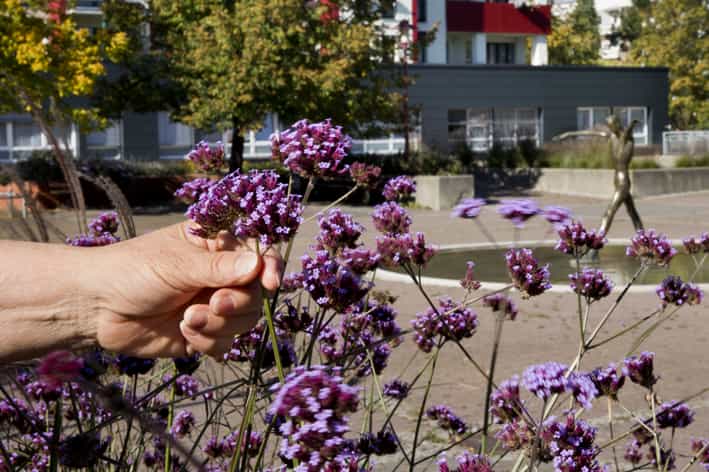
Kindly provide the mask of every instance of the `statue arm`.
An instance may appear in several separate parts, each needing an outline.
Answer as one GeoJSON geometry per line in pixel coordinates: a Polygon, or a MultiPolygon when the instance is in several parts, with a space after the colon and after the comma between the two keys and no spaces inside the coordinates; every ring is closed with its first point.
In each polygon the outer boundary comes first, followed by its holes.
{"type": "Polygon", "coordinates": [[[566,132],[559,135],[553,137],[552,140],[554,142],[565,140],[569,138],[583,136],[590,136],[606,138],[611,137],[607,131],[599,130],[582,130],[580,131],[576,131],[566,132]]]}

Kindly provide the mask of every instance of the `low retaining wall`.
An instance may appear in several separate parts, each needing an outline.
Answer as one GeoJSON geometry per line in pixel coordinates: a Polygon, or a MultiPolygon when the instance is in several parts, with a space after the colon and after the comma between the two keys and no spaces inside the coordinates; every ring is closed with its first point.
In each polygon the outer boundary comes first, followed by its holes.
{"type": "Polygon", "coordinates": [[[456,175],[454,176],[416,176],[415,179],[417,188],[416,193],[416,203],[418,205],[436,210],[449,209],[456,205],[463,198],[474,197],[475,179],[473,175],[456,175]]]}
{"type": "MultiPolygon", "coordinates": [[[[602,198],[608,198],[614,191],[613,179],[614,171],[609,169],[541,169],[538,179],[534,186],[534,190],[542,192],[602,198]]],[[[699,167],[695,168],[669,169],[644,169],[630,171],[633,196],[641,197],[692,192],[709,190],[709,167],[699,167]]]]}

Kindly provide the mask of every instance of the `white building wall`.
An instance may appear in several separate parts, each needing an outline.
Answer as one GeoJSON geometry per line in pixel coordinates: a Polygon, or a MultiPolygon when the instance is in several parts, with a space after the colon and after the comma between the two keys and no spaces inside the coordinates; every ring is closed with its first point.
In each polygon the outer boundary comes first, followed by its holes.
{"type": "Polygon", "coordinates": [[[486,33],[474,33],[472,36],[473,64],[487,64],[487,37],[486,33]]]}
{"type": "MultiPolygon", "coordinates": [[[[426,22],[418,22],[418,31],[429,31],[433,28],[435,24],[438,24],[438,30],[436,35],[434,41],[429,44],[427,50],[427,62],[435,64],[445,64],[447,56],[446,50],[447,46],[446,4],[445,0],[426,0],[427,4],[427,13],[426,22]]],[[[417,0],[400,0],[399,3],[403,5],[408,5],[409,10],[411,7],[411,2],[417,0]]]]}
{"type": "Polygon", "coordinates": [[[541,66],[548,65],[548,50],[547,37],[544,35],[535,35],[532,40],[531,55],[530,61],[531,65],[536,66],[541,66]]]}

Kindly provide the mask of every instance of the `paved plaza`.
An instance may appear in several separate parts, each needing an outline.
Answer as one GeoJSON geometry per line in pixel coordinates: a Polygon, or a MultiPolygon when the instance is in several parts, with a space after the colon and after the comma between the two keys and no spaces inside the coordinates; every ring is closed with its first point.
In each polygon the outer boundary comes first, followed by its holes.
{"type": "MultiPolygon", "coordinates": [[[[512,294],[521,309],[517,321],[505,323],[496,377],[498,382],[514,374],[520,374],[526,365],[553,360],[568,363],[576,355],[578,332],[575,296],[569,293],[551,293],[528,300],[521,300],[518,294],[512,294]]],[[[709,386],[709,366],[706,361],[709,338],[709,310],[706,303],[697,307],[684,307],[646,342],[643,349],[657,352],[656,369],[661,379],[657,389],[662,400],[680,399],[709,386]]],[[[485,382],[458,350],[450,346],[442,351],[429,404],[444,403],[451,405],[460,416],[472,423],[482,417],[485,382]]],[[[640,199],[637,203],[646,227],[655,229],[677,239],[709,229],[709,193],[696,193],[687,195],[640,199]]],[[[450,212],[412,209],[413,230],[425,232],[427,240],[436,244],[484,242],[485,238],[473,222],[450,218],[450,212]]],[[[619,330],[654,310],[659,303],[655,293],[631,293],[601,333],[602,338],[619,330]]],[[[547,195],[533,196],[540,206],[557,205],[567,207],[589,227],[597,227],[606,202],[594,199],[547,195]]],[[[377,287],[399,297],[396,306],[400,314],[401,325],[406,328],[416,312],[425,309],[425,301],[412,284],[380,282],[377,287]]],[[[411,379],[424,363],[424,357],[408,336],[406,342],[394,350],[384,382],[404,371],[403,379],[411,379]]],[[[488,309],[478,308],[480,327],[472,338],[465,340],[464,345],[479,363],[488,365],[492,341],[493,319],[488,309]]],[[[689,403],[697,414],[695,423],[688,432],[678,431],[675,440],[678,452],[688,452],[689,436],[705,435],[709,429],[709,393],[689,403]]],[[[588,369],[623,359],[628,343],[616,342],[592,352],[584,359],[582,369],[588,369]]],[[[406,438],[411,438],[422,389],[418,388],[393,421],[399,433],[406,438]]],[[[480,221],[500,240],[513,239],[512,224],[497,216],[494,202],[482,211],[480,221]]],[[[135,219],[139,234],[183,220],[180,213],[137,214],[135,219]]],[[[551,239],[548,223],[540,217],[527,222],[520,239],[551,239]]],[[[629,217],[621,209],[608,237],[629,238],[633,232],[629,217]]],[[[377,234],[371,225],[368,206],[345,208],[369,228],[363,240],[370,246],[377,234]]],[[[303,227],[295,245],[294,255],[299,255],[308,250],[315,233],[315,222],[311,221],[303,227]]],[[[588,417],[600,428],[602,438],[607,437],[605,401],[598,401],[588,417]]],[[[632,407],[643,405],[641,389],[632,384],[621,392],[621,401],[632,407]]],[[[418,457],[439,447],[447,439],[427,424],[423,435],[431,442],[418,457]]],[[[69,233],[72,221],[67,212],[57,212],[48,217],[59,227],[69,233]]],[[[463,298],[463,289],[430,287],[431,296],[449,295],[454,298],[463,298]]],[[[608,299],[594,304],[591,314],[591,327],[613,301],[608,299]]],[[[323,207],[315,204],[308,209],[307,217],[323,207]]],[[[460,260],[460,276],[464,273],[465,261],[460,260]]],[[[385,462],[397,461],[389,456],[385,462]]],[[[508,469],[502,462],[500,470],[508,469]]],[[[620,445],[621,455],[625,440],[620,445]]]]}

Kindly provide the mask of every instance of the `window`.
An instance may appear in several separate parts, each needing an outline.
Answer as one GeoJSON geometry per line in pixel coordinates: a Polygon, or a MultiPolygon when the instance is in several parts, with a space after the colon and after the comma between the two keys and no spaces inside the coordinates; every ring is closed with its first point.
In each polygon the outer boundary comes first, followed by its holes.
{"type": "Polygon", "coordinates": [[[466,139],[466,109],[455,109],[448,111],[448,141],[452,144],[464,143],[466,139]]]}
{"type": "Polygon", "coordinates": [[[417,55],[417,59],[419,63],[427,63],[427,46],[426,46],[428,38],[427,37],[427,32],[423,31],[417,31],[417,41],[415,45],[417,55]]]}
{"type": "Polygon", "coordinates": [[[426,22],[427,20],[427,0],[417,0],[417,21],[422,22],[426,22]]]}
{"type": "Polygon", "coordinates": [[[487,64],[514,64],[514,43],[495,43],[489,42],[487,45],[487,64]]]}
{"type": "Polygon", "coordinates": [[[612,113],[618,116],[622,126],[626,128],[633,119],[638,121],[633,134],[636,143],[642,145],[647,145],[649,141],[647,117],[647,108],[643,107],[582,107],[577,109],[577,129],[582,130],[591,129],[600,125],[605,124],[607,117],[612,113]]]}
{"type": "Polygon", "coordinates": [[[88,148],[103,148],[120,147],[121,122],[113,122],[105,129],[101,131],[96,131],[89,133],[86,137],[86,143],[88,148]]]}
{"type": "Polygon", "coordinates": [[[380,5],[381,12],[382,18],[389,19],[393,19],[395,16],[395,7],[396,3],[395,0],[381,0],[380,5]]]}
{"type": "Polygon", "coordinates": [[[0,148],[3,148],[8,146],[8,125],[9,124],[0,122],[0,148]]]}
{"type": "Polygon", "coordinates": [[[539,144],[541,124],[541,115],[539,109],[533,108],[471,108],[464,110],[448,110],[448,133],[449,143],[454,146],[464,142],[472,151],[483,152],[489,149],[495,141],[506,147],[514,146],[521,141],[532,141],[539,144]]]}
{"type": "Polygon", "coordinates": [[[21,123],[15,122],[13,125],[13,145],[16,147],[26,147],[37,148],[42,147],[42,134],[39,126],[31,122],[21,123]]]}
{"type": "Polygon", "coordinates": [[[467,109],[467,143],[471,150],[478,152],[486,151],[489,147],[489,144],[492,131],[491,127],[492,123],[492,110],[488,109],[467,109]]]}
{"type": "Polygon", "coordinates": [[[469,40],[465,40],[465,55],[464,60],[466,64],[472,64],[473,48],[472,41],[468,39],[469,40]]]}
{"type": "Polygon", "coordinates": [[[159,142],[160,146],[173,147],[192,146],[193,142],[193,131],[191,127],[172,121],[167,112],[160,112],[158,115],[158,128],[159,142]]]}

